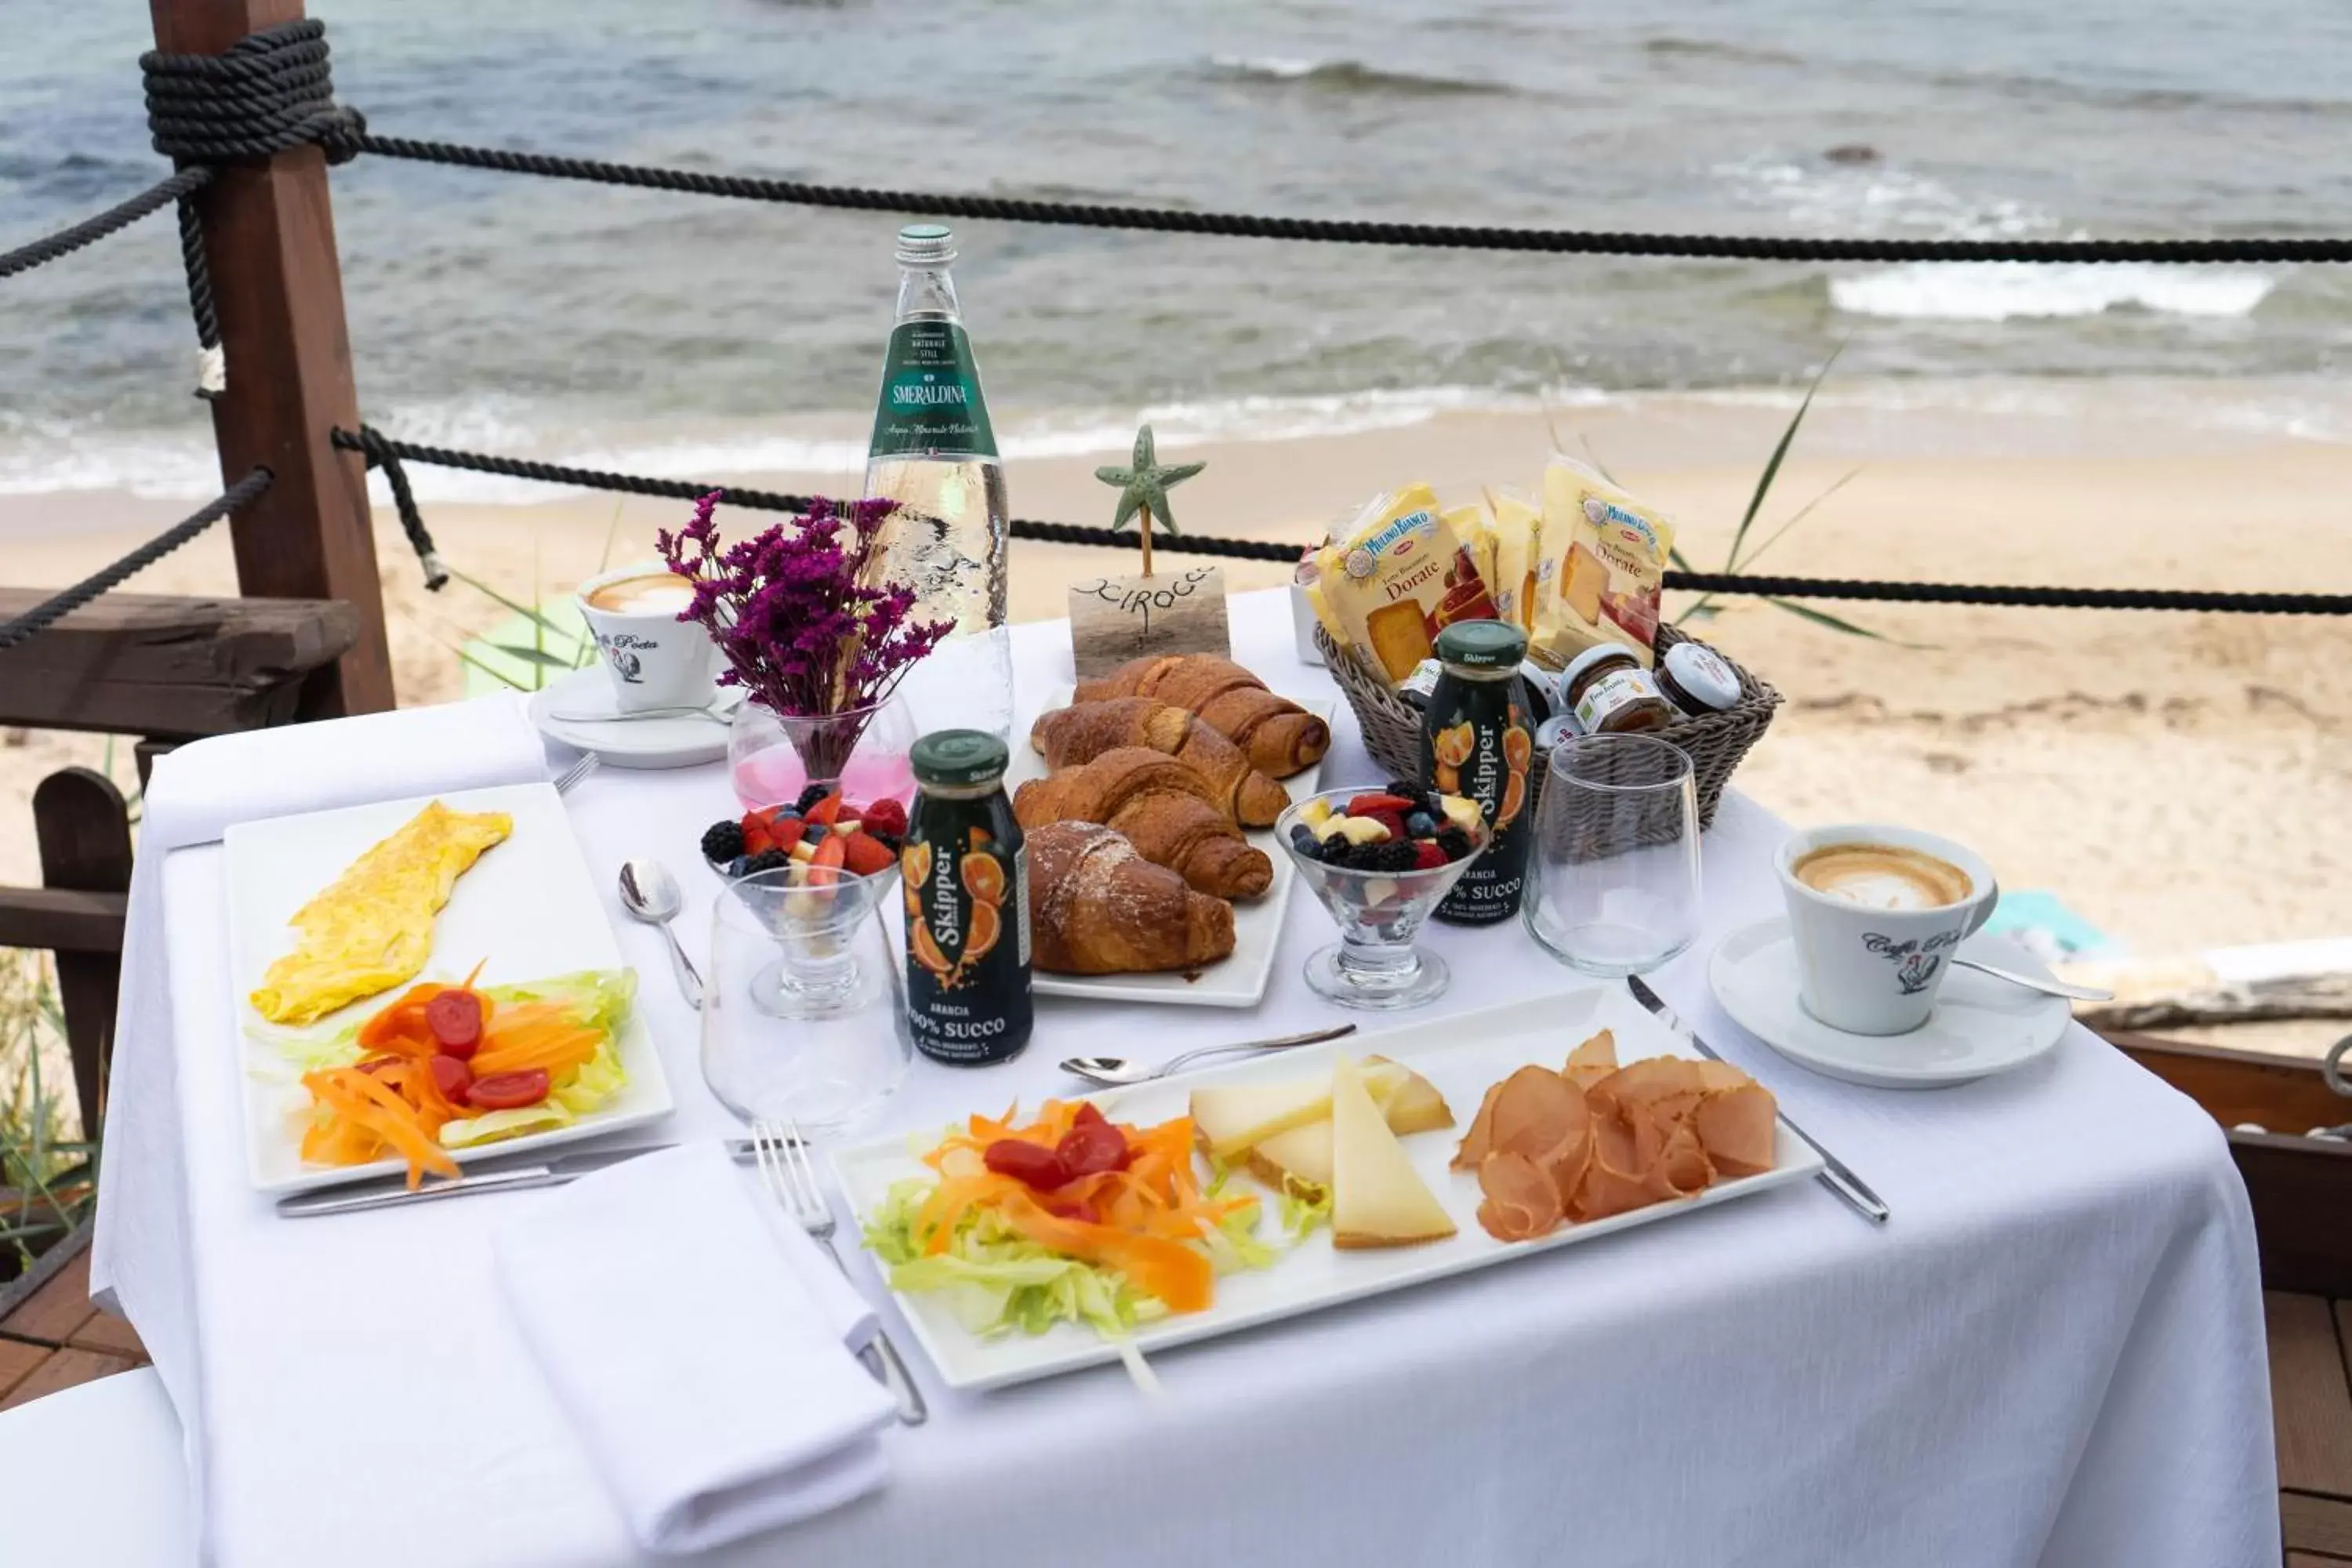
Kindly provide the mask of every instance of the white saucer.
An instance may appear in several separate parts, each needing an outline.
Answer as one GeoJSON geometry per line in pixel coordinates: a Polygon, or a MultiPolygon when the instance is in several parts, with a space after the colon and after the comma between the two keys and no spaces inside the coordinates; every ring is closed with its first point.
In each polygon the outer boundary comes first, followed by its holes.
{"type": "MultiPolygon", "coordinates": [[[[1833,1029],[1813,1018],[1801,1005],[1795,957],[1786,916],[1774,916],[1730,933],[1717,948],[1709,963],[1709,980],[1717,1000],[1737,1023],[1785,1057],[1825,1076],[1867,1086],[1897,1089],[1927,1089],[1962,1083],[2020,1068],[2046,1055],[2063,1037],[2072,1017],[2069,1004],[1970,971],[1955,969],[1942,988],[1935,1012],[1922,1028],[1896,1037],[1868,1037],[1833,1029]]],[[[1979,935],[1962,943],[1960,953],[2037,977],[2050,977],[2046,967],[2019,948],[1979,935]]]]}
{"type": "Polygon", "coordinates": [[[572,715],[614,712],[610,679],[600,664],[564,674],[530,698],[527,709],[534,724],[548,737],[577,750],[595,752],[606,765],[631,769],[667,769],[696,765],[723,759],[727,755],[730,728],[726,716],[731,704],[741,700],[736,689],[724,689],[711,718],[684,716],[610,722],[573,721],[553,717],[557,712],[572,715]]]}

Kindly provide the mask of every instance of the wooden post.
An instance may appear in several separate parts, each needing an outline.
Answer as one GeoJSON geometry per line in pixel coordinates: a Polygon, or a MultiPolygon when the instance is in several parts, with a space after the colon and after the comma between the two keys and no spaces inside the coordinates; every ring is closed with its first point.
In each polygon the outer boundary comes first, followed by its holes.
{"type": "MultiPolygon", "coordinates": [[[[91,769],[73,767],[50,774],[35,789],[33,811],[45,886],[51,889],[119,895],[128,891],[133,860],[126,801],[111,781],[91,769]]],[[[103,1063],[110,1056],[121,972],[120,952],[60,950],[54,956],[85,1136],[98,1135],[102,1100],[103,1063]]]]}
{"type": "MultiPolygon", "coordinates": [[[[224,481],[232,483],[258,464],[273,470],[274,484],[231,522],[240,591],[248,596],[343,599],[360,616],[360,636],[299,716],[307,718],[390,709],[394,698],[362,458],[331,447],[332,427],[357,428],[358,414],[326,165],[320,149],[303,145],[258,163],[225,166],[195,197],[218,310],[228,388],[212,405],[224,481]]],[[[166,53],[216,54],[255,31],[303,16],[303,0],[150,0],[155,44],[166,53]]]]}

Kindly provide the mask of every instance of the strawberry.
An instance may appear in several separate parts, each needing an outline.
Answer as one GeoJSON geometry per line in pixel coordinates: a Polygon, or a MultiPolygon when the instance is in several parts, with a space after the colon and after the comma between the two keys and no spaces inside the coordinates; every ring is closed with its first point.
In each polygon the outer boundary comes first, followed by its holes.
{"type": "Polygon", "coordinates": [[[845,847],[844,863],[846,869],[860,876],[871,875],[887,870],[895,862],[896,856],[869,832],[843,836],[841,840],[845,847]]]}
{"type": "Polygon", "coordinates": [[[843,803],[842,793],[836,790],[814,805],[804,815],[807,822],[831,826],[840,812],[843,803]]]}
{"type": "MultiPolygon", "coordinates": [[[[816,846],[809,862],[809,883],[814,886],[834,885],[838,879],[835,872],[845,865],[848,836],[829,832],[816,846]]],[[[828,802],[838,802],[836,796],[828,797],[828,802]]],[[[818,809],[823,810],[826,803],[820,803],[818,809]]]]}
{"type": "Polygon", "coordinates": [[[904,805],[895,798],[886,796],[866,807],[862,816],[867,832],[886,837],[903,836],[907,826],[907,814],[904,805]]]}
{"type": "Polygon", "coordinates": [[[747,856],[756,856],[777,847],[772,833],[758,813],[747,815],[742,820],[743,853],[747,856]]]}
{"type": "Polygon", "coordinates": [[[1433,840],[1418,840],[1412,845],[1414,854],[1413,870],[1436,868],[1444,865],[1447,858],[1443,850],[1433,840]]]}
{"type": "Polygon", "coordinates": [[[806,830],[807,824],[798,816],[785,816],[778,818],[767,833],[772,847],[789,850],[800,842],[806,830]]]}
{"type": "MultiPolygon", "coordinates": [[[[1358,812],[1351,801],[1349,815],[1365,816],[1380,824],[1386,831],[1391,840],[1402,840],[1408,837],[1404,826],[1402,814],[1397,810],[1385,808],[1358,812]]],[[[1395,797],[1371,797],[1391,799],[1395,797]]]]}
{"type": "Polygon", "coordinates": [[[1345,808],[1345,815],[1378,816],[1385,813],[1399,816],[1413,808],[1415,802],[1407,797],[1387,793],[1370,793],[1351,797],[1345,808]]]}

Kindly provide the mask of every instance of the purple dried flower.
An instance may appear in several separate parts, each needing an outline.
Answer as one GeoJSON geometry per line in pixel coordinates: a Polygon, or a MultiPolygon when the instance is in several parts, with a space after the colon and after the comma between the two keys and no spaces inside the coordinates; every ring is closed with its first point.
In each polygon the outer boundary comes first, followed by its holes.
{"type": "Polygon", "coordinates": [[[656,542],[666,564],[695,584],[693,599],[678,617],[708,629],[730,666],[718,678],[781,716],[818,716],[872,707],[885,700],[911,666],[936,647],[952,627],[951,621],[913,622],[916,593],[906,584],[877,580],[883,522],[898,509],[892,501],[865,498],[844,505],[814,497],[803,515],[729,545],[719,539],[713,518],[722,492],[713,491],[698,500],[692,520],[675,533],[660,530],[656,542]]]}

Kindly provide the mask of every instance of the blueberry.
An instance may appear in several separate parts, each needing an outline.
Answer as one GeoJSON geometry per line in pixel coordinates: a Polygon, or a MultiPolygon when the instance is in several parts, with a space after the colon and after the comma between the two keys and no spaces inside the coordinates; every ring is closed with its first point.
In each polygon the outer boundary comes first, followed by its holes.
{"type": "Polygon", "coordinates": [[[803,841],[813,844],[821,840],[826,836],[829,830],[826,825],[813,823],[806,826],[803,834],[803,841]]]}
{"type": "Polygon", "coordinates": [[[1425,838],[1433,837],[1438,827],[1433,817],[1426,810],[1417,810],[1404,816],[1404,826],[1408,836],[1417,838],[1425,838]]]}
{"type": "Polygon", "coordinates": [[[1300,853],[1313,857],[1318,847],[1319,842],[1312,829],[1304,824],[1295,824],[1290,831],[1289,837],[1292,845],[1300,853]]]}
{"type": "Polygon", "coordinates": [[[739,855],[728,862],[726,866],[727,874],[730,877],[739,878],[746,874],[750,864],[750,857],[739,855]]]}

